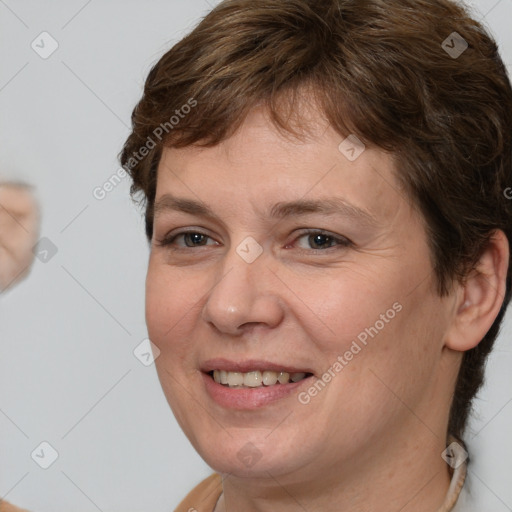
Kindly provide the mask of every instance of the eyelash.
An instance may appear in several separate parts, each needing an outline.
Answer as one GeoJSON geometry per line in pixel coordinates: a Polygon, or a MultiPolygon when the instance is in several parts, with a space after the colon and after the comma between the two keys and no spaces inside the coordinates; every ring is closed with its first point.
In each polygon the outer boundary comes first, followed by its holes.
{"type": "MultiPolygon", "coordinates": [[[[353,243],[349,240],[343,237],[334,236],[328,232],[320,230],[308,230],[301,233],[294,241],[294,242],[305,236],[318,235],[326,236],[331,241],[338,244],[337,246],[332,246],[325,249],[299,249],[299,251],[311,254],[324,253],[332,249],[334,250],[351,246],[353,243]]],[[[156,240],[155,244],[160,247],[167,247],[174,251],[186,251],[190,249],[194,249],[194,247],[181,247],[177,248],[171,247],[177,238],[189,234],[196,234],[212,239],[209,235],[196,230],[187,230],[185,231],[181,231],[169,237],[167,237],[161,240],[156,240]]],[[[195,247],[207,247],[199,245],[195,247]]]]}

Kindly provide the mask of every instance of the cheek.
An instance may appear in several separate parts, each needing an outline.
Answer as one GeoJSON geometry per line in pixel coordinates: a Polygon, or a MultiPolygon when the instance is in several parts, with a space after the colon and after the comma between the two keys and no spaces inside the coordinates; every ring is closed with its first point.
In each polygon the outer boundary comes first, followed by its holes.
{"type": "Polygon", "coordinates": [[[196,304],[200,300],[201,292],[197,286],[196,281],[183,276],[164,265],[154,262],[150,260],[146,281],[146,294],[145,312],[147,325],[150,336],[164,344],[179,339],[178,333],[183,333],[185,326],[190,323],[191,316],[197,308],[196,304]]]}
{"type": "Polygon", "coordinates": [[[435,301],[429,301],[430,295],[420,288],[413,294],[409,294],[409,287],[400,279],[381,279],[378,283],[376,276],[364,278],[363,274],[329,283],[325,282],[323,287],[303,286],[302,293],[309,298],[308,306],[315,314],[308,313],[310,321],[307,327],[311,339],[321,353],[325,370],[337,376],[331,379],[337,395],[358,397],[353,406],[358,407],[357,401],[368,399],[368,405],[387,402],[384,398],[395,400],[393,391],[407,397],[416,394],[415,388],[423,386],[431,373],[437,356],[433,338],[438,338],[435,301]],[[319,335],[318,325],[324,335],[319,335]]]}
{"type": "Polygon", "coordinates": [[[166,275],[150,265],[146,281],[146,297],[145,312],[146,322],[149,338],[160,349],[160,354],[155,362],[163,387],[174,384],[170,375],[177,375],[185,367],[183,360],[187,353],[186,333],[187,313],[191,311],[187,299],[187,294],[183,293],[183,287],[178,285],[179,281],[166,279],[166,275]]]}
{"type": "Polygon", "coordinates": [[[173,297],[157,278],[156,272],[152,270],[151,264],[146,279],[145,308],[145,314],[148,331],[151,340],[156,343],[163,338],[166,330],[165,327],[169,330],[168,323],[169,319],[166,314],[168,307],[169,296],[173,297]]]}
{"type": "Polygon", "coordinates": [[[322,350],[338,355],[342,354],[351,347],[353,341],[357,341],[361,347],[365,347],[371,340],[385,337],[385,333],[390,331],[401,315],[403,309],[396,286],[387,285],[374,274],[350,271],[343,275],[339,273],[331,278],[327,277],[309,282],[303,282],[300,287],[300,299],[305,303],[302,307],[308,315],[301,317],[311,319],[307,328],[313,338],[322,343],[322,350]],[[324,335],[319,335],[318,327],[324,335]],[[315,329],[319,336],[315,337],[315,329]]]}
{"type": "Polygon", "coordinates": [[[186,293],[187,283],[172,277],[168,268],[152,264],[150,259],[146,281],[146,294],[145,315],[149,338],[160,349],[160,355],[155,361],[156,370],[165,396],[180,426],[186,431],[190,430],[188,423],[189,410],[193,407],[194,401],[187,400],[188,394],[183,391],[188,385],[186,369],[194,366],[187,360],[193,358],[193,350],[190,349],[188,324],[190,324],[190,314],[193,303],[188,292],[186,293]]]}
{"type": "Polygon", "coordinates": [[[346,364],[337,383],[336,398],[346,400],[345,405],[353,417],[358,419],[354,424],[360,424],[372,418],[379,417],[384,421],[392,423],[410,418],[410,408],[418,408],[425,401],[436,377],[436,371],[442,348],[443,322],[436,299],[423,292],[416,293],[400,300],[401,311],[381,310],[388,319],[388,323],[380,319],[380,313],[370,321],[370,327],[366,326],[361,332],[364,336],[365,344],[359,342],[359,338],[356,334],[356,342],[362,349],[355,355],[351,356],[352,348],[346,354],[353,359],[346,364]]]}

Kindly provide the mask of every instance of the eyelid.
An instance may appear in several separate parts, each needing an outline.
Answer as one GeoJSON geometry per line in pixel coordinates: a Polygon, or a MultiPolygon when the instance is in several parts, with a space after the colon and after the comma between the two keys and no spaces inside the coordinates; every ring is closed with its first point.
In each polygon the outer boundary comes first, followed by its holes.
{"type": "Polygon", "coordinates": [[[185,235],[190,233],[195,234],[199,234],[211,239],[214,238],[207,233],[205,233],[202,229],[193,227],[191,228],[187,228],[179,229],[178,231],[174,230],[165,235],[161,238],[156,238],[156,235],[154,241],[155,245],[162,247],[163,246],[170,246],[173,241],[181,235],[185,235]]]}
{"type": "Polygon", "coordinates": [[[295,243],[299,239],[307,235],[313,235],[317,234],[324,235],[328,237],[337,242],[337,245],[332,246],[325,249],[304,249],[298,248],[299,251],[310,254],[329,253],[334,250],[339,250],[347,247],[354,246],[354,244],[351,240],[344,236],[335,234],[327,230],[316,228],[306,228],[295,237],[292,243],[295,243]]]}
{"type": "Polygon", "coordinates": [[[328,230],[323,229],[319,228],[299,228],[300,233],[296,236],[298,237],[308,234],[320,234],[328,236],[339,241],[343,241],[349,243],[353,243],[350,239],[345,236],[334,233],[328,230]]]}
{"type": "MultiPolygon", "coordinates": [[[[324,249],[306,249],[298,248],[299,252],[312,254],[331,252],[329,251],[355,245],[351,240],[344,236],[335,234],[327,230],[319,228],[299,228],[299,232],[292,241],[291,244],[286,244],[287,247],[306,235],[311,235],[320,234],[329,237],[338,244],[324,249]]],[[[189,228],[183,228],[176,232],[171,231],[171,232],[160,239],[155,239],[155,245],[162,247],[171,246],[178,237],[188,234],[198,234],[206,237],[216,242],[213,237],[203,231],[202,229],[193,227],[189,228]]],[[[194,247],[180,247],[172,249],[176,251],[194,249],[194,247]]],[[[196,248],[206,247],[204,246],[196,246],[196,248]]]]}

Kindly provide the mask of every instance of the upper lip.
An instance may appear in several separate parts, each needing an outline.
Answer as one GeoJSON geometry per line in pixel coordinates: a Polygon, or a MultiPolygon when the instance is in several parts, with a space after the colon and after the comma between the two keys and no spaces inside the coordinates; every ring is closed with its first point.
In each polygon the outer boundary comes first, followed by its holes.
{"type": "Polygon", "coordinates": [[[283,371],[290,373],[314,373],[310,368],[292,366],[286,363],[278,363],[262,360],[253,359],[240,361],[234,361],[222,358],[216,358],[214,359],[210,359],[204,362],[201,367],[201,371],[207,373],[216,370],[220,370],[245,373],[252,371],[263,371],[267,370],[276,372],[283,371]]]}

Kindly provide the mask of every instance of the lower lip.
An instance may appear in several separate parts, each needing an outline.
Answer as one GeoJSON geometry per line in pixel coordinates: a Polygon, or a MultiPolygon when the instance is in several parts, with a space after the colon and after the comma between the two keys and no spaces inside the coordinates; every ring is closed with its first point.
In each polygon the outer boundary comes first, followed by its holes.
{"type": "Polygon", "coordinates": [[[216,382],[209,374],[203,373],[202,374],[206,389],[211,398],[218,404],[226,408],[251,410],[266,406],[271,403],[287,397],[298,390],[302,386],[309,385],[310,379],[314,376],[310,376],[295,383],[281,384],[277,384],[270,386],[264,386],[252,388],[231,388],[216,382]]]}

